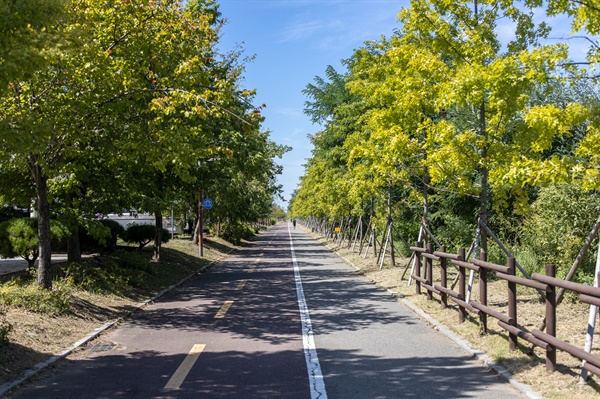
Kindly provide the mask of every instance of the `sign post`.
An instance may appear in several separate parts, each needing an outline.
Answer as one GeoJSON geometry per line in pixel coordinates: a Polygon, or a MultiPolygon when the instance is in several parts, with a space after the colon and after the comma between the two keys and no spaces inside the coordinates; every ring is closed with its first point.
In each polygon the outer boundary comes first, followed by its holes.
{"type": "Polygon", "coordinates": [[[199,256],[203,258],[203,209],[210,210],[213,206],[213,201],[209,198],[203,199],[203,189],[199,193],[199,256]]]}
{"type": "Polygon", "coordinates": [[[203,198],[203,190],[200,190],[198,195],[199,197],[199,207],[198,234],[199,256],[203,258],[203,204],[202,206],[203,198]]]}

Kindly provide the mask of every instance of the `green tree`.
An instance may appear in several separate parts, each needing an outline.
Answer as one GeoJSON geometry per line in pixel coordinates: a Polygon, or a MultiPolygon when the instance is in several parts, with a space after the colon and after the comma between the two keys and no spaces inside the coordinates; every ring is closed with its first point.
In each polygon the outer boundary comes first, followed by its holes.
{"type": "Polygon", "coordinates": [[[37,69],[45,65],[54,49],[61,44],[54,32],[53,25],[62,17],[68,0],[29,0],[25,1],[5,0],[0,0],[0,90],[4,91],[9,83],[28,77],[37,69]]]}
{"type": "MultiPolygon", "coordinates": [[[[190,1],[182,8],[177,1],[155,2],[140,4],[127,1],[99,2],[89,0],[74,3],[57,29],[58,35],[78,44],[55,54],[49,67],[40,69],[30,79],[13,83],[12,92],[1,99],[0,138],[4,144],[2,151],[5,159],[18,160],[29,167],[36,188],[40,243],[39,285],[50,287],[50,248],[49,229],[51,186],[56,182],[70,198],[85,204],[80,194],[101,193],[101,186],[116,187],[109,181],[122,173],[127,180],[130,170],[143,169],[153,176],[170,170],[184,182],[189,182],[194,167],[206,141],[203,122],[210,118],[217,118],[225,112],[220,100],[231,96],[228,70],[214,75],[214,45],[217,39],[218,12],[213,1],[190,1]],[[101,170],[113,171],[104,179],[86,179],[82,174],[83,164],[93,159],[102,164],[101,170]]],[[[118,197],[132,204],[132,195],[118,197]]],[[[72,208],[76,202],[64,200],[72,208]]]]}
{"type": "MultiPolygon", "coordinates": [[[[494,204],[500,206],[506,203],[506,194],[511,192],[523,200],[519,203],[525,207],[527,199],[523,186],[532,182],[531,170],[526,165],[540,165],[541,170],[548,169],[550,161],[543,158],[543,152],[549,148],[554,137],[567,134],[570,127],[581,120],[579,106],[569,105],[562,109],[554,105],[534,105],[528,100],[537,84],[559,78],[557,73],[559,63],[566,61],[566,46],[535,46],[539,37],[547,34],[547,28],[543,25],[538,28],[533,24],[531,13],[524,13],[508,2],[497,5],[484,1],[445,2],[433,0],[411,2],[411,7],[400,12],[406,38],[420,43],[434,53],[444,54],[453,74],[440,85],[437,105],[448,112],[449,118],[441,120],[432,126],[427,141],[429,152],[427,162],[430,168],[432,183],[443,184],[456,191],[480,195],[480,221],[487,223],[490,210],[490,193],[494,193],[494,204]],[[515,37],[504,49],[496,32],[496,23],[502,17],[511,18],[516,24],[515,37]]],[[[481,245],[486,250],[486,234],[483,230],[481,245]]]]}
{"type": "Polygon", "coordinates": [[[328,66],[325,72],[325,78],[315,77],[314,84],[309,84],[303,92],[309,99],[305,104],[305,113],[310,116],[313,122],[321,125],[322,130],[310,136],[313,147],[312,157],[306,165],[306,174],[302,177],[300,188],[291,207],[292,213],[296,216],[315,216],[322,217],[326,215],[339,218],[349,216],[353,206],[348,194],[353,183],[348,172],[347,160],[348,152],[344,145],[348,137],[358,129],[360,116],[364,110],[364,106],[355,95],[351,94],[346,85],[348,76],[338,72],[332,67],[328,66]]]}

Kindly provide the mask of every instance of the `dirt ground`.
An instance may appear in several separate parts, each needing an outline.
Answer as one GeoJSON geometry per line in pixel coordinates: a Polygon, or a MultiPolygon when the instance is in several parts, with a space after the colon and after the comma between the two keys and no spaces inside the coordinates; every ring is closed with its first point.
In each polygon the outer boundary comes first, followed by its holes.
{"type": "MultiPolygon", "coordinates": [[[[546,371],[545,351],[523,340],[519,340],[518,348],[514,351],[509,350],[508,335],[504,329],[498,326],[496,319],[488,316],[488,334],[481,334],[478,317],[468,314],[465,323],[459,323],[457,306],[448,299],[448,309],[442,309],[439,296],[434,294],[432,300],[428,300],[423,288],[421,294],[417,294],[414,280],[409,286],[408,281],[411,270],[407,270],[408,259],[399,256],[395,267],[391,267],[391,260],[388,255],[381,270],[371,251],[367,257],[358,254],[358,248],[347,248],[348,242],[341,247],[332,241],[326,241],[321,237],[320,239],[379,287],[398,294],[400,299],[408,300],[471,344],[472,348],[486,353],[493,362],[506,368],[518,381],[528,385],[539,394],[548,399],[562,398],[577,399],[600,398],[600,378],[590,373],[586,384],[580,383],[581,361],[565,352],[557,350],[557,370],[551,373],[546,371]]],[[[589,311],[589,306],[566,298],[557,309],[557,337],[579,348],[584,349],[589,311]]],[[[518,290],[517,316],[518,324],[528,330],[538,329],[545,316],[545,303],[535,290],[519,285],[518,290]]],[[[488,306],[501,313],[507,314],[507,281],[489,279],[488,284],[488,306]]],[[[592,353],[600,356],[600,337],[598,333],[599,325],[594,335],[592,353]]],[[[473,285],[471,298],[477,300],[479,289],[477,278],[473,285]]],[[[434,261],[434,283],[439,283],[440,269],[434,261]]],[[[448,281],[453,281],[457,271],[452,267],[448,267],[448,281]]]]}

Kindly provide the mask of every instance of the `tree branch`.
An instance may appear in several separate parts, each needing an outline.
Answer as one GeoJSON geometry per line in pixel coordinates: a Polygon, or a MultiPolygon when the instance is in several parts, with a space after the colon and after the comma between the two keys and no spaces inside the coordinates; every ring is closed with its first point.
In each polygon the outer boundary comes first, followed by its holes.
{"type": "Polygon", "coordinates": [[[174,92],[186,94],[195,96],[202,101],[207,109],[209,109],[209,104],[214,106],[244,123],[252,125],[250,122],[243,118],[226,108],[225,108],[214,102],[185,90],[181,89],[171,88],[148,88],[146,89],[138,89],[119,93],[115,96],[98,104],[97,107],[101,107],[105,105],[125,98],[131,96],[138,94],[145,93],[170,93],[174,92]]]}

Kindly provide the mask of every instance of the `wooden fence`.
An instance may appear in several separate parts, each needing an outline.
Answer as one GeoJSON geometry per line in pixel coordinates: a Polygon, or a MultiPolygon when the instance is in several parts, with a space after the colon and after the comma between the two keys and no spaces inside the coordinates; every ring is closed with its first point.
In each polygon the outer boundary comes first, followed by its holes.
{"type": "Polygon", "coordinates": [[[428,299],[433,299],[433,294],[439,295],[442,308],[446,308],[449,299],[458,305],[458,321],[463,322],[468,311],[478,316],[482,332],[487,332],[488,316],[497,320],[498,325],[507,332],[510,351],[515,349],[519,338],[538,346],[546,351],[546,367],[548,371],[554,371],[556,367],[556,350],[560,349],[582,360],[584,369],[600,377],[600,357],[594,355],[556,338],[556,328],[557,324],[556,311],[557,307],[556,294],[557,288],[568,290],[579,294],[579,300],[584,303],[600,306],[600,288],[558,279],[555,276],[556,269],[554,265],[546,265],[546,275],[534,273],[529,280],[515,275],[515,258],[509,257],[505,266],[487,262],[486,253],[482,251],[479,259],[473,259],[469,262],[465,261],[465,249],[460,249],[458,254],[446,253],[443,246],[434,252],[432,244],[422,247],[418,242],[410,248],[415,256],[415,263],[411,277],[415,280],[416,293],[421,294],[424,288],[428,299]],[[533,288],[542,293],[545,300],[545,332],[538,329],[528,331],[519,325],[517,314],[517,289],[519,285],[533,288]],[[506,315],[488,306],[487,281],[493,275],[507,282],[507,296],[508,310],[506,315]],[[466,269],[476,272],[479,278],[479,300],[466,300],[466,269]],[[457,291],[448,287],[447,269],[449,265],[456,266],[458,274],[457,291]],[[433,280],[433,261],[439,262],[440,268],[439,284],[433,280]]]}

